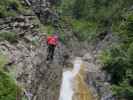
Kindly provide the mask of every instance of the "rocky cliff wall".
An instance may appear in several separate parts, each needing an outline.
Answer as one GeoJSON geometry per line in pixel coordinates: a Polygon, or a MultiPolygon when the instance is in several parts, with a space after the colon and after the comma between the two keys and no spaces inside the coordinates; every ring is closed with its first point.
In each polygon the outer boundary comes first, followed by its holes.
{"type": "MultiPolygon", "coordinates": [[[[45,24],[49,22],[49,17],[50,19],[52,14],[53,16],[55,12],[51,10],[51,0],[50,1],[50,2],[45,0],[29,0],[31,4],[31,8],[33,9],[34,13],[32,11],[27,15],[20,15],[16,17],[12,17],[8,18],[0,19],[0,31],[9,31],[16,32],[17,34],[16,38],[16,42],[12,43],[9,42],[5,40],[6,41],[0,41],[0,52],[5,55],[9,58],[9,62],[6,64],[5,68],[8,70],[12,71],[11,65],[15,66],[16,79],[19,85],[21,85],[24,90],[24,95],[31,98],[31,100],[58,100],[59,92],[60,88],[62,71],[63,67],[67,67],[71,66],[70,63],[71,59],[67,60],[70,56],[74,57],[78,56],[82,57],[85,56],[85,60],[87,60],[86,68],[87,70],[88,76],[86,80],[88,84],[89,84],[93,87],[96,88],[96,92],[93,93],[98,93],[102,98],[102,94],[106,95],[104,90],[106,86],[106,80],[103,79],[104,75],[102,77],[102,72],[100,72],[99,65],[95,64],[96,60],[95,58],[96,54],[91,51],[89,44],[86,42],[81,43],[78,40],[74,35],[70,25],[67,23],[61,24],[59,28],[61,28],[65,34],[65,44],[60,43],[58,48],[56,48],[55,57],[54,61],[50,64],[46,63],[47,50],[47,46],[44,38],[44,42],[40,41],[42,40],[42,33],[40,33],[39,26],[40,28],[39,23],[32,23],[37,20],[36,14],[40,20],[43,24],[45,24]],[[34,35],[35,33],[38,38],[38,39],[34,44],[32,40],[34,39],[34,35]],[[87,52],[91,53],[91,57],[87,52]]],[[[103,100],[107,100],[109,99],[105,99],[103,100]]],[[[55,18],[57,17],[52,17],[55,18]]]]}
{"type": "Polygon", "coordinates": [[[0,41],[0,52],[8,58],[8,61],[6,65],[5,64],[5,69],[8,71],[14,71],[17,82],[22,88],[23,92],[22,91],[22,96],[26,95],[26,98],[31,98],[31,100],[58,100],[59,92],[60,88],[60,84],[63,65],[63,59],[61,56],[63,52],[62,53],[63,46],[60,46],[63,44],[59,44],[60,48],[56,48],[55,55],[55,59],[51,64],[47,64],[46,62],[47,52],[47,46],[45,41],[46,41],[42,35],[39,30],[39,23],[34,23],[32,22],[37,21],[37,17],[34,15],[32,11],[31,10],[32,13],[25,16],[23,15],[19,15],[15,17],[1,18],[0,20],[1,28],[0,32],[14,32],[16,33],[16,37],[14,37],[16,41],[12,43],[7,40],[0,41]],[[37,37],[37,42],[36,40],[34,44],[33,38],[34,40],[35,36],[37,37]],[[15,68],[11,67],[11,65],[15,66],[15,68]]]}

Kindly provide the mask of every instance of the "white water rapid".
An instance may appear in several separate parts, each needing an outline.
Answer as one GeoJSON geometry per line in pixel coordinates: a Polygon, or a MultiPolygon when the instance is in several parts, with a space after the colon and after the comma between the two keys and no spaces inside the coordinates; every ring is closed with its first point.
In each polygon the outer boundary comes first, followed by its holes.
{"type": "Polygon", "coordinates": [[[81,59],[82,58],[76,58],[73,64],[74,67],[73,70],[66,70],[63,72],[63,76],[62,83],[61,87],[59,100],[95,100],[93,99],[92,99],[92,95],[88,88],[88,87],[84,81],[83,78],[82,74],[81,74],[83,69],[82,67],[83,63],[81,59]]]}
{"type": "Polygon", "coordinates": [[[82,60],[80,58],[76,58],[73,64],[74,67],[72,71],[70,70],[64,71],[63,74],[62,84],[60,93],[60,97],[59,100],[73,100],[73,97],[75,93],[74,88],[74,84],[75,78],[80,71],[82,63],[82,60]]]}

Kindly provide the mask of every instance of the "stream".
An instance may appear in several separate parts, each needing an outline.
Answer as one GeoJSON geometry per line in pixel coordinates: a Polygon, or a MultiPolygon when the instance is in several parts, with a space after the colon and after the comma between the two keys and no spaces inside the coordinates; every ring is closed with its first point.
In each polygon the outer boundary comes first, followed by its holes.
{"type": "Polygon", "coordinates": [[[63,74],[62,83],[61,87],[59,100],[95,100],[92,95],[90,90],[89,89],[89,88],[85,81],[84,80],[84,73],[85,75],[84,71],[83,62],[81,58],[77,57],[73,62],[73,68],[71,71],[70,69],[64,70],[63,74]]]}

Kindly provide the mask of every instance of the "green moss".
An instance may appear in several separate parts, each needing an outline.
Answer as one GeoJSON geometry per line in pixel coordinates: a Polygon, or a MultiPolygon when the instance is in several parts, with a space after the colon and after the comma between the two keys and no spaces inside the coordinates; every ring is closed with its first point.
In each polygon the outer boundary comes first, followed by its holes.
{"type": "Polygon", "coordinates": [[[0,81],[1,79],[0,84],[0,100],[15,100],[16,98],[17,87],[13,80],[9,77],[11,76],[8,76],[8,74],[2,71],[0,71],[0,81]]]}
{"type": "Polygon", "coordinates": [[[0,55],[0,100],[16,100],[17,94],[18,91],[19,93],[21,89],[17,86],[15,81],[13,81],[15,80],[11,78],[10,74],[4,71],[4,67],[6,63],[7,62],[6,57],[1,54],[0,55]]]}
{"type": "Polygon", "coordinates": [[[12,16],[16,16],[18,12],[20,12],[24,10],[24,9],[19,0],[1,0],[0,5],[0,17],[5,17],[12,16]]]}
{"type": "Polygon", "coordinates": [[[16,33],[14,32],[10,32],[6,31],[4,32],[0,32],[0,40],[6,40],[10,42],[15,42],[16,40],[16,33]]]}
{"type": "Polygon", "coordinates": [[[7,58],[0,53],[0,70],[3,70],[4,66],[7,62],[7,58]]]}

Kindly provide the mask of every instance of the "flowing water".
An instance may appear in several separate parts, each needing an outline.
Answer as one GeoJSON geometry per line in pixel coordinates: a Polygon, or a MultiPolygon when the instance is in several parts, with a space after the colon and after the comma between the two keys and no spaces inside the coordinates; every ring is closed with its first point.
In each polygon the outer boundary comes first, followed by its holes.
{"type": "Polygon", "coordinates": [[[63,73],[62,85],[61,87],[60,96],[59,100],[95,100],[92,95],[87,84],[85,83],[84,78],[85,75],[83,74],[85,74],[82,60],[80,58],[76,58],[73,64],[74,68],[71,70],[65,70],[63,73]]]}

